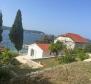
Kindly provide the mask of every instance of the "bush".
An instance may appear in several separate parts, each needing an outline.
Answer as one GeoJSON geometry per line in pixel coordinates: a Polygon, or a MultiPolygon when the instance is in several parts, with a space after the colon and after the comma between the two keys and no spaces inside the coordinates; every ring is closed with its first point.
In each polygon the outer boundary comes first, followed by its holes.
{"type": "Polygon", "coordinates": [[[85,48],[85,52],[87,52],[91,53],[91,44],[87,44],[85,48]]]}
{"type": "Polygon", "coordinates": [[[82,52],[79,52],[77,55],[78,58],[82,61],[89,58],[89,57],[86,53],[82,52]]]}
{"type": "Polygon", "coordinates": [[[89,57],[86,53],[84,49],[78,48],[77,48],[73,50],[66,50],[65,55],[66,56],[60,57],[62,58],[58,60],[60,60],[60,63],[70,63],[75,61],[78,60],[82,61],[89,58],[89,57]]]}
{"type": "Polygon", "coordinates": [[[2,64],[6,64],[10,63],[10,61],[13,57],[17,56],[17,53],[14,53],[9,50],[10,49],[5,49],[1,52],[0,53],[0,63],[2,64]]]}
{"type": "Polygon", "coordinates": [[[13,58],[10,62],[10,64],[15,65],[20,65],[21,64],[17,59],[13,58]]]}
{"type": "Polygon", "coordinates": [[[67,47],[61,42],[57,41],[56,43],[52,43],[49,47],[50,52],[57,56],[58,54],[59,56],[59,52],[60,52],[65,48],[67,47]]]}
{"type": "Polygon", "coordinates": [[[86,54],[85,49],[78,48],[74,50],[74,55],[75,53],[76,58],[78,58],[82,61],[90,57],[86,54]]]}
{"type": "Polygon", "coordinates": [[[8,67],[4,66],[3,66],[1,67],[0,68],[0,82],[3,81],[9,81],[13,76],[13,75],[8,67]]]}
{"type": "Polygon", "coordinates": [[[70,63],[76,61],[74,56],[70,54],[67,55],[66,53],[66,55],[61,57],[60,59],[60,63],[70,63]]]}

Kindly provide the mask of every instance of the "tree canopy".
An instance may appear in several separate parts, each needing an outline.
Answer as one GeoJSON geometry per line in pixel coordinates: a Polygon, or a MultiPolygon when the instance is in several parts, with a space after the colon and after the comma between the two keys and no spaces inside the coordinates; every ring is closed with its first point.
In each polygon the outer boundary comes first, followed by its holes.
{"type": "Polygon", "coordinates": [[[55,36],[53,35],[44,35],[41,39],[36,42],[43,43],[52,43],[54,40],[55,36]]]}
{"type": "Polygon", "coordinates": [[[49,45],[49,49],[52,53],[56,53],[57,56],[59,52],[65,48],[66,48],[64,44],[63,46],[63,43],[58,41],[59,42],[53,43],[51,43],[50,47],[49,45]]]}
{"type": "Polygon", "coordinates": [[[2,26],[3,22],[2,17],[2,13],[0,11],[0,43],[2,40],[2,33],[3,31],[2,26]]]}
{"type": "Polygon", "coordinates": [[[23,32],[22,19],[21,11],[19,10],[18,9],[14,23],[10,31],[10,32],[9,36],[11,41],[14,45],[15,47],[18,51],[22,49],[23,41],[23,32]]]}

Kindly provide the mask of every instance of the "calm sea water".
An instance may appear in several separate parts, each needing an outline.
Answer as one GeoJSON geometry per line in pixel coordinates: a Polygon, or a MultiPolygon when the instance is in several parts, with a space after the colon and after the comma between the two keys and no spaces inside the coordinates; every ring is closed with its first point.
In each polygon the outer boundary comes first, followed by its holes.
{"type": "MultiPolygon", "coordinates": [[[[31,33],[33,32],[28,31],[24,31],[24,46],[26,44],[30,44],[35,42],[35,41],[40,39],[43,35],[44,34],[31,33]]],[[[2,43],[5,47],[10,49],[11,50],[16,51],[16,48],[15,50],[14,46],[9,39],[8,33],[9,35],[9,30],[4,30],[3,33],[3,39],[2,43]]],[[[24,48],[23,47],[22,52],[26,52],[26,49],[24,48]]]]}

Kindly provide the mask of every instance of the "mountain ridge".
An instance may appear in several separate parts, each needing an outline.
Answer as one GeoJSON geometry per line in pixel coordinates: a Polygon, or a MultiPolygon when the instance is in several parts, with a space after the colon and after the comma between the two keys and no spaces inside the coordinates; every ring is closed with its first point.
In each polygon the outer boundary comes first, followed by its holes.
{"type": "MultiPolygon", "coordinates": [[[[25,32],[29,32],[38,34],[42,34],[45,35],[45,33],[41,31],[33,30],[26,30],[24,29],[25,32]]],[[[3,30],[10,30],[11,27],[5,26],[3,26],[3,30]]]]}

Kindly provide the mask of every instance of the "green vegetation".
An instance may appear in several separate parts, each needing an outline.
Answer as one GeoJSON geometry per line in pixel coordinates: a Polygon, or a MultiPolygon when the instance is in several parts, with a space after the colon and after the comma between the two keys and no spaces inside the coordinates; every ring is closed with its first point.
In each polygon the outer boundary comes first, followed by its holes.
{"type": "Polygon", "coordinates": [[[0,43],[2,40],[2,31],[3,33],[2,24],[3,22],[2,17],[2,13],[0,13],[0,43]]]}
{"type": "Polygon", "coordinates": [[[85,48],[85,52],[91,53],[91,44],[87,44],[85,48]]]}
{"type": "Polygon", "coordinates": [[[54,42],[54,40],[55,36],[53,35],[45,35],[39,40],[35,42],[42,43],[50,43],[54,42]]]}
{"type": "Polygon", "coordinates": [[[4,66],[0,67],[0,81],[9,81],[13,76],[13,74],[8,67],[4,66]]]}
{"type": "Polygon", "coordinates": [[[53,43],[51,43],[51,45],[49,47],[50,52],[54,54],[55,55],[56,53],[56,56],[60,54],[58,53],[61,52],[65,47],[66,46],[62,44],[64,43],[57,41],[59,42],[53,43]]]}
{"type": "MultiPolygon", "coordinates": [[[[64,46],[62,42],[55,42],[57,43],[52,43],[49,48],[49,49],[51,52],[52,53],[55,55],[56,52],[56,56],[58,56],[60,52],[61,57],[58,58],[60,64],[61,63],[70,63],[76,61],[80,61],[78,60],[82,61],[90,57],[88,56],[85,49],[79,48],[77,48],[73,49],[75,50],[67,49],[65,45],[64,46]],[[62,53],[63,53],[63,54],[62,55],[62,53]]],[[[91,46],[87,47],[89,51],[91,49],[89,47],[91,46]]]]}
{"type": "Polygon", "coordinates": [[[9,64],[13,57],[17,56],[19,54],[11,52],[9,49],[2,49],[4,50],[0,52],[0,64],[9,64]]]}
{"type": "Polygon", "coordinates": [[[82,61],[90,57],[86,54],[85,49],[77,48],[79,49],[75,49],[74,52],[74,53],[76,56],[78,58],[82,61]]]}
{"type": "Polygon", "coordinates": [[[67,55],[63,56],[58,59],[60,64],[64,63],[68,63],[75,62],[76,61],[75,56],[70,54],[65,54],[67,55]]]}
{"type": "Polygon", "coordinates": [[[22,11],[18,10],[14,23],[10,31],[9,37],[10,37],[11,42],[14,42],[12,43],[16,46],[15,47],[18,51],[22,49],[23,41],[23,32],[22,21],[22,17],[21,12],[22,11]]]}
{"type": "Polygon", "coordinates": [[[66,49],[65,55],[61,57],[60,56],[59,62],[62,63],[70,63],[76,61],[82,61],[89,58],[88,54],[86,54],[85,50],[80,48],[77,48],[73,50],[68,50],[66,49]]]}
{"type": "Polygon", "coordinates": [[[21,64],[16,65],[8,64],[7,65],[5,64],[3,65],[1,65],[0,68],[0,84],[11,84],[10,81],[15,78],[18,77],[23,77],[27,74],[32,72],[30,71],[34,71],[32,69],[28,67],[23,65],[21,67],[21,64]]]}

